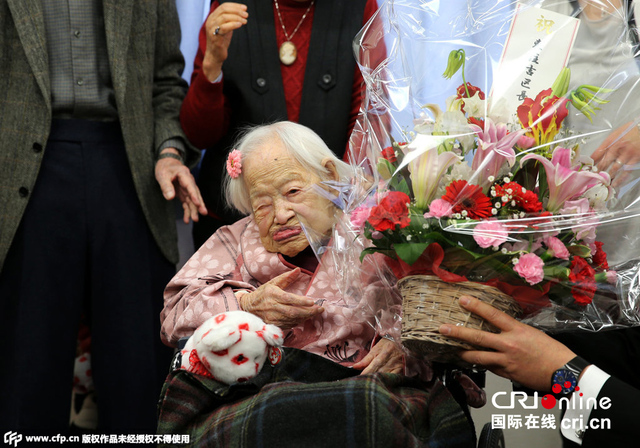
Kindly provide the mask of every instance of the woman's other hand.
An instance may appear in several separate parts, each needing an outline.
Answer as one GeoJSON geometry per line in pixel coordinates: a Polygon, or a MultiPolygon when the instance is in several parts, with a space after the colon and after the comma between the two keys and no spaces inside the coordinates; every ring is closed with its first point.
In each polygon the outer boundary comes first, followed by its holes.
{"type": "Polygon", "coordinates": [[[297,280],[301,270],[297,267],[295,270],[279,275],[261,286],[254,291],[243,295],[238,298],[241,309],[256,315],[263,319],[266,323],[275,325],[283,329],[288,329],[296,327],[308,319],[324,312],[324,308],[315,304],[315,302],[307,297],[294,294],[285,291],[286,288],[297,280]]]}
{"type": "Polygon", "coordinates": [[[386,373],[404,373],[404,353],[400,347],[393,341],[383,338],[378,341],[372,348],[370,352],[360,361],[352,366],[356,369],[363,369],[362,374],[377,373],[375,372],[386,373]]]}

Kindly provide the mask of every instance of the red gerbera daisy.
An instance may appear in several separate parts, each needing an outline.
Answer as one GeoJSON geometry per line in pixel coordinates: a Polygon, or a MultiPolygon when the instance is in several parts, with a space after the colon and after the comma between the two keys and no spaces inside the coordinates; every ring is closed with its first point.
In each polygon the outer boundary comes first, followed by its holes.
{"type": "Polygon", "coordinates": [[[487,196],[482,193],[481,187],[477,185],[469,184],[464,180],[454,181],[446,187],[446,194],[441,198],[453,205],[452,210],[455,213],[467,212],[466,216],[472,219],[477,219],[488,218],[492,216],[491,211],[492,206],[491,201],[487,196]]]}

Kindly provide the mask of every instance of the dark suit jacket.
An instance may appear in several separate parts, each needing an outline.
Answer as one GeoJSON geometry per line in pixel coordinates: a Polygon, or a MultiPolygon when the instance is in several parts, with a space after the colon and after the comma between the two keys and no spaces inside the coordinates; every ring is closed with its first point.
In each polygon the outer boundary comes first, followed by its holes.
{"type": "Polygon", "coordinates": [[[594,332],[576,331],[554,334],[553,337],[563,343],[578,355],[597,366],[619,380],[624,382],[635,388],[640,390],[640,327],[630,327],[613,330],[594,332]]]}
{"type": "Polygon", "coordinates": [[[582,445],[583,448],[618,447],[629,447],[638,446],[638,435],[636,428],[638,421],[640,401],[640,391],[615,378],[611,377],[604,385],[599,394],[598,401],[603,397],[611,398],[611,407],[607,409],[595,409],[590,413],[589,421],[597,419],[598,425],[602,427],[603,419],[608,419],[610,423],[610,429],[588,429],[585,433],[582,445]]]}
{"type": "MultiPolygon", "coordinates": [[[[154,174],[157,146],[169,138],[181,137],[187,146],[187,164],[196,163],[199,152],[189,144],[180,127],[178,113],[188,85],[180,77],[184,64],[179,48],[180,29],[174,0],[103,0],[107,47],[116,102],[128,158],[139,201],[153,236],[167,259],[176,264],[178,260],[174,205],[163,198],[154,174]]],[[[36,183],[52,120],[48,61],[44,23],[40,0],[0,0],[0,270],[26,207],[30,193],[36,183]]]]}
{"type": "MultiPolygon", "coordinates": [[[[582,447],[629,447],[638,445],[638,438],[635,426],[638,420],[640,401],[640,327],[627,328],[593,333],[581,331],[562,333],[553,336],[558,340],[568,346],[571,350],[613,376],[605,384],[599,394],[598,401],[602,396],[611,398],[611,409],[594,409],[589,418],[596,419],[608,418],[611,422],[611,429],[586,430],[582,447]]],[[[565,440],[564,446],[568,448],[578,446],[565,440]]]]}

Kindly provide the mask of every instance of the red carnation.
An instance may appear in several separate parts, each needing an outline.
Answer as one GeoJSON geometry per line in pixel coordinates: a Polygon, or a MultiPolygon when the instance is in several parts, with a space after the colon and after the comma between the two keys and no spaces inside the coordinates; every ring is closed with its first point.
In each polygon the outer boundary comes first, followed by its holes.
{"type": "Polygon", "coordinates": [[[502,186],[498,185],[495,186],[496,193],[500,198],[509,195],[523,211],[530,213],[538,212],[542,210],[542,204],[539,200],[537,195],[532,190],[527,190],[523,193],[524,188],[519,184],[515,182],[509,182],[502,186]],[[511,193],[507,192],[511,189],[511,193]]]}
{"type": "Polygon", "coordinates": [[[410,200],[409,196],[402,192],[393,191],[388,193],[380,202],[379,205],[372,207],[368,220],[376,231],[395,230],[396,224],[401,228],[407,227],[410,223],[408,208],[408,204],[410,200]]]}
{"type": "Polygon", "coordinates": [[[539,200],[537,194],[530,190],[527,190],[522,196],[520,200],[519,204],[523,209],[524,211],[529,213],[534,212],[538,212],[542,210],[542,204],[539,200]]]}
{"type": "Polygon", "coordinates": [[[592,257],[593,265],[595,269],[602,270],[608,270],[609,268],[607,259],[607,255],[602,248],[603,243],[596,240],[595,245],[597,249],[595,253],[592,257]]]}
{"type": "Polygon", "coordinates": [[[573,284],[572,289],[572,294],[575,301],[579,304],[585,306],[591,303],[597,287],[595,279],[595,271],[583,258],[575,256],[572,261],[569,279],[573,284]]]}
{"type": "Polygon", "coordinates": [[[487,196],[482,193],[482,188],[477,185],[469,184],[464,180],[452,181],[446,188],[446,194],[441,198],[453,205],[452,209],[453,213],[461,213],[466,210],[468,218],[477,219],[488,218],[492,216],[491,211],[492,206],[491,201],[487,196]]]}
{"type": "Polygon", "coordinates": [[[381,156],[388,161],[392,163],[396,163],[397,159],[395,152],[395,151],[392,146],[391,146],[384,148],[381,153],[381,156]]]}

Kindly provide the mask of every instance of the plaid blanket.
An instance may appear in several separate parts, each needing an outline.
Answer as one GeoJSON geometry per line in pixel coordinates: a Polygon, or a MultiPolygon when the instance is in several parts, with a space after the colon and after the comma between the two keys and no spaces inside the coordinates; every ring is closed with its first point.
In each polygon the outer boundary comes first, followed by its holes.
{"type": "Polygon", "coordinates": [[[158,432],[164,435],[189,435],[189,447],[303,447],[403,447],[475,447],[475,433],[472,425],[447,389],[438,381],[428,384],[401,375],[389,374],[358,375],[358,371],[341,366],[326,359],[300,350],[286,348],[281,362],[274,367],[267,363],[259,375],[250,381],[229,386],[182,370],[172,370],[166,381],[161,395],[158,432]]]}
{"type": "MultiPolygon", "coordinates": [[[[208,378],[180,370],[171,371],[165,383],[160,403],[158,433],[165,435],[189,435],[189,446],[206,447],[333,447],[448,447],[475,447],[475,435],[473,426],[449,392],[440,382],[426,384],[418,380],[391,374],[358,375],[358,371],[341,366],[326,359],[300,350],[286,348],[281,362],[274,367],[267,363],[258,376],[247,382],[229,386],[208,378]]],[[[159,446],[186,446],[163,444],[159,446]]]]}

